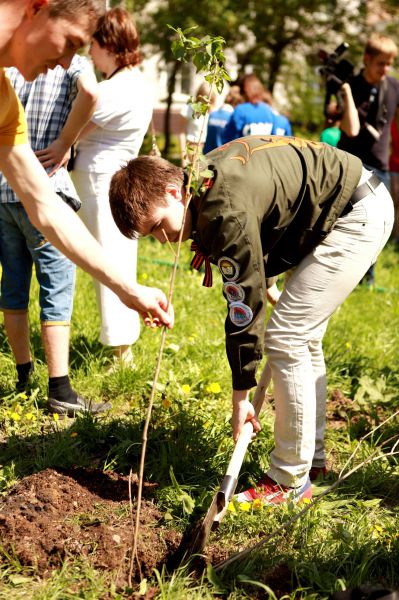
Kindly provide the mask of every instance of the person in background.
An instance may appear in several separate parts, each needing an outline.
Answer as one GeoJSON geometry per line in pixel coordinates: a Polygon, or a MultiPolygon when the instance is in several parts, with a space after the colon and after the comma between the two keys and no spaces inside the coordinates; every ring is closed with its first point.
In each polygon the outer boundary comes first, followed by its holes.
{"type": "Polygon", "coordinates": [[[399,129],[396,120],[393,120],[391,127],[391,148],[389,161],[390,181],[390,189],[394,204],[395,210],[395,220],[392,235],[392,239],[395,244],[399,244],[399,129]]]}
{"type": "MultiPolygon", "coordinates": [[[[81,397],[72,389],[68,374],[70,323],[72,311],[76,269],[74,264],[57,249],[31,224],[24,208],[4,177],[0,173],[0,253],[2,269],[0,310],[4,313],[5,330],[16,361],[18,393],[26,390],[34,367],[29,341],[28,307],[33,263],[39,286],[39,299],[42,339],[49,373],[48,400],[50,411],[71,416],[80,411],[100,412],[111,406],[95,404],[81,397]]],[[[80,207],[80,202],[65,167],[71,147],[91,115],[97,98],[97,83],[93,72],[87,60],[75,55],[67,71],[59,66],[46,74],[40,75],[33,82],[26,82],[16,68],[8,69],[7,74],[23,105],[28,123],[30,144],[49,174],[55,192],[76,211],[80,207]]]]}
{"type": "MultiPolygon", "coordinates": [[[[128,160],[137,156],[152,117],[151,89],[139,68],[141,62],[138,32],[132,16],[123,8],[117,7],[110,10],[100,19],[90,47],[90,55],[96,67],[105,77],[99,85],[99,94],[95,110],[90,121],[80,136],[72,176],[82,204],[81,215],[83,221],[111,259],[118,262],[127,280],[136,283],[137,249],[137,240],[127,240],[116,227],[110,211],[108,194],[111,177],[128,160]]],[[[131,346],[138,338],[140,331],[139,318],[137,312],[126,307],[112,291],[94,280],[98,306],[101,318],[100,343],[112,347],[113,361],[110,368],[111,372],[121,366],[135,366],[131,346]]]]}
{"type": "Polygon", "coordinates": [[[246,102],[236,106],[222,134],[223,142],[225,143],[244,136],[253,135],[268,135],[272,134],[275,122],[274,114],[271,108],[264,101],[265,88],[259,79],[255,74],[250,74],[244,76],[240,81],[240,87],[246,102]]]}
{"type": "MultiPolygon", "coordinates": [[[[360,158],[365,167],[373,171],[390,190],[389,173],[389,146],[391,122],[399,119],[399,81],[388,75],[390,69],[398,52],[397,46],[391,39],[374,32],[367,41],[363,58],[364,68],[361,73],[351,78],[342,88],[343,112],[340,126],[341,130],[341,137],[337,147],[360,158]]],[[[373,286],[375,282],[374,264],[364,277],[364,283],[369,286],[373,286]]]]}
{"type": "Polygon", "coordinates": [[[172,306],[167,310],[167,298],[161,290],[133,284],[125,279],[117,263],[111,261],[78,217],[54,192],[48,177],[28,143],[27,126],[22,107],[4,71],[5,67],[15,66],[27,81],[32,81],[40,74],[59,65],[67,70],[75,53],[89,41],[97,23],[98,18],[105,10],[105,0],[1,0],[0,9],[0,169],[23,204],[31,223],[43,233],[45,237],[74,262],[115,292],[126,305],[139,311],[147,325],[173,327],[172,306]]]}
{"type": "Polygon", "coordinates": [[[222,145],[222,133],[235,107],[243,102],[243,99],[240,93],[240,89],[238,85],[233,85],[230,89],[225,98],[223,105],[209,114],[205,143],[203,149],[203,153],[205,154],[222,145]]]}
{"type": "Polygon", "coordinates": [[[341,116],[341,112],[338,107],[338,102],[331,102],[326,109],[326,116],[325,120],[324,127],[320,135],[320,141],[328,144],[334,147],[337,146],[341,136],[340,124],[341,116]]]}
{"type": "Polygon", "coordinates": [[[273,98],[272,94],[269,90],[265,89],[263,98],[265,103],[269,105],[273,112],[274,116],[274,124],[272,132],[273,135],[286,136],[292,136],[292,128],[289,119],[284,115],[278,112],[273,105],[273,98]]]}

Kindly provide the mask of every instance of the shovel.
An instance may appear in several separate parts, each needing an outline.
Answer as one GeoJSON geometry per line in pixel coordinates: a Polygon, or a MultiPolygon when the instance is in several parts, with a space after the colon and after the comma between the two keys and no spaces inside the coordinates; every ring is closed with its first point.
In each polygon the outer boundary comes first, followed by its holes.
{"type": "MultiPolygon", "coordinates": [[[[194,554],[200,554],[204,549],[211,531],[216,530],[226,513],[229,502],[234,494],[238,480],[239,473],[244,459],[247,448],[251,440],[253,432],[253,424],[249,421],[244,424],[237,441],[225,475],[219,489],[215,495],[205,517],[202,522],[197,523],[192,530],[184,536],[176,554],[186,561],[189,558],[194,554]]],[[[262,407],[271,378],[271,370],[268,362],[263,370],[254,394],[253,403],[256,415],[257,417],[262,407]]]]}

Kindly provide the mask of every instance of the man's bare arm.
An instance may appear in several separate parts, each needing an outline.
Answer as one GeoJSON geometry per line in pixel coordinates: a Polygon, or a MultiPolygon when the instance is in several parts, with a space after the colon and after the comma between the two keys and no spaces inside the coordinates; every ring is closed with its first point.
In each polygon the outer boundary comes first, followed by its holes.
{"type": "Polygon", "coordinates": [[[15,146],[0,146],[0,169],[22,202],[32,223],[44,234],[49,241],[80,267],[114,291],[126,305],[138,311],[144,319],[149,314],[159,319],[159,324],[172,325],[173,318],[166,313],[167,299],[161,290],[133,284],[125,280],[118,266],[110,261],[103,249],[89,232],[80,219],[52,190],[49,178],[28,145],[23,144],[15,146]]]}
{"type": "Polygon", "coordinates": [[[341,121],[340,128],[348,137],[354,137],[358,135],[360,130],[360,122],[358,112],[356,107],[354,101],[351,89],[349,83],[344,83],[341,88],[342,97],[344,106],[343,113],[341,121]]]}

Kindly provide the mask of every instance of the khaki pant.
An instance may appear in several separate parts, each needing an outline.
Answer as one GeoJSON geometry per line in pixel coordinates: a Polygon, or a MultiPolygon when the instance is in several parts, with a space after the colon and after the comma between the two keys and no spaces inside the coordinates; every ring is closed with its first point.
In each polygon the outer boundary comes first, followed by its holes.
{"type": "Polygon", "coordinates": [[[270,458],[269,476],[281,484],[296,487],[305,483],[310,466],[321,466],[325,465],[324,442],[326,391],[326,373],[322,348],[322,341],[329,318],[356,286],[370,266],[376,259],[389,237],[392,228],[394,215],[392,200],[385,186],[381,185],[356,204],[348,214],[338,219],[333,229],[321,244],[302,260],[290,277],[268,323],[266,334],[266,350],[273,378],[276,414],[275,427],[275,447],[270,458]]]}

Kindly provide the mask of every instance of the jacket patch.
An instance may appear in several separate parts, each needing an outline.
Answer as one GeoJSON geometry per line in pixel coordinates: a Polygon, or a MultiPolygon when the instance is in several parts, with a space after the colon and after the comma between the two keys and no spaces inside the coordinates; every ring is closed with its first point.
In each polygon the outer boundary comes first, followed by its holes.
{"type": "Polygon", "coordinates": [[[223,291],[229,303],[243,301],[245,298],[245,293],[241,285],[237,284],[233,282],[227,282],[223,284],[223,291]]]}
{"type": "Polygon", "coordinates": [[[247,325],[252,321],[253,315],[251,308],[245,304],[241,302],[233,302],[230,306],[229,313],[230,319],[235,326],[239,327],[243,327],[247,325]]]}
{"type": "Polygon", "coordinates": [[[239,274],[240,268],[238,263],[232,259],[228,257],[221,257],[218,261],[218,267],[223,277],[229,281],[234,281],[238,278],[239,274]]]}

